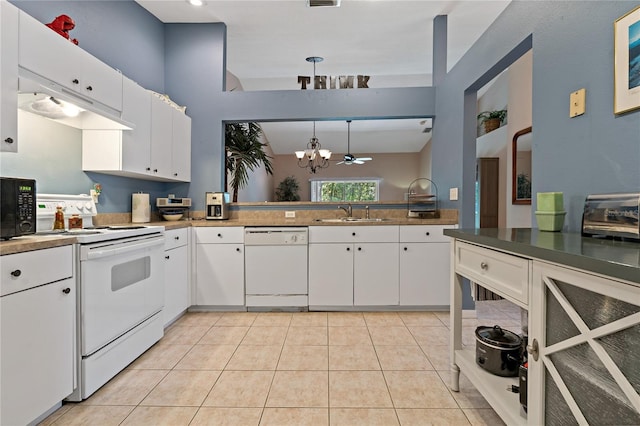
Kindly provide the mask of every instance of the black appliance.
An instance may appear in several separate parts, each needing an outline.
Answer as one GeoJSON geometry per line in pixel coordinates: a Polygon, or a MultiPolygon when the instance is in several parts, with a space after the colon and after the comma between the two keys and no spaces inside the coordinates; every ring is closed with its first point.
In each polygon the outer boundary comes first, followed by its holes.
{"type": "Polygon", "coordinates": [[[0,177],[0,216],[1,220],[0,225],[0,238],[7,240],[14,237],[36,233],[36,181],[31,179],[0,177]]]}

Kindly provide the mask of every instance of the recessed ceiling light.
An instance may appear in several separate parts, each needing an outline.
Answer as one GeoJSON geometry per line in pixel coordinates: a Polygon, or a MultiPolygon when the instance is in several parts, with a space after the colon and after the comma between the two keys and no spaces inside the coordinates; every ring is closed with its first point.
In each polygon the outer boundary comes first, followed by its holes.
{"type": "Polygon", "coordinates": [[[202,6],[206,3],[202,0],[187,0],[187,2],[194,6],[202,6]]]}

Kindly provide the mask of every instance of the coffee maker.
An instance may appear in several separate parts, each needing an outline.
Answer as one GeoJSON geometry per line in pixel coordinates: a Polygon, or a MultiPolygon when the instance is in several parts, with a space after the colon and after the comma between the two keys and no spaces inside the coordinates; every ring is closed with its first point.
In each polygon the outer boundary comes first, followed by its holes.
{"type": "Polygon", "coordinates": [[[206,220],[214,220],[229,219],[229,193],[225,192],[206,192],[205,202],[206,214],[206,220]]]}

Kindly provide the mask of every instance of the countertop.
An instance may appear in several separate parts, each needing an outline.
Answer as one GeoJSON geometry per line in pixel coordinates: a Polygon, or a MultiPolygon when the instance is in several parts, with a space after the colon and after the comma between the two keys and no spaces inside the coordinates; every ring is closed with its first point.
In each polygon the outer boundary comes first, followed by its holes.
{"type": "Polygon", "coordinates": [[[589,237],[582,237],[580,233],[557,232],[548,232],[525,228],[507,228],[503,229],[484,228],[480,229],[445,229],[444,234],[457,239],[505,251],[528,258],[532,258],[555,263],[631,282],[640,286],[640,242],[614,240],[589,237]]]}
{"type": "MultiPolygon", "coordinates": [[[[222,226],[226,227],[241,226],[354,226],[417,225],[455,225],[457,221],[449,218],[435,219],[390,218],[390,220],[382,222],[319,222],[312,219],[302,217],[297,219],[273,218],[266,219],[256,218],[251,218],[220,220],[207,220],[201,219],[170,221],[156,221],[139,224],[144,225],[164,226],[166,230],[178,229],[189,227],[209,227],[222,226]]],[[[72,236],[49,236],[27,235],[0,242],[0,255],[6,255],[29,251],[49,248],[76,243],[76,238],[72,236]]],[[[131,225],[131,222],[115,222],[108,225],[131,225]]]]}

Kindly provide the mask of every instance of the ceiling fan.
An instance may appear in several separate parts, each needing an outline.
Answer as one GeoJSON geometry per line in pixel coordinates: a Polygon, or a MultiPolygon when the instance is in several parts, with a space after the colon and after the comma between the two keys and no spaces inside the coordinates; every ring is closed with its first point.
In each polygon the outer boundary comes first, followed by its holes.
{"type": "Polygon", "coordinates": [[[372,157],[357,157],[353,156],[350,152],[350,126],[351,120],[347,120],[348,128],[348,147],[347,154],[344,155],[343,160],[335,164],[344,164],[348,165],[355,164],[364,164],[364,162],[372,160],[372,157]]]}

